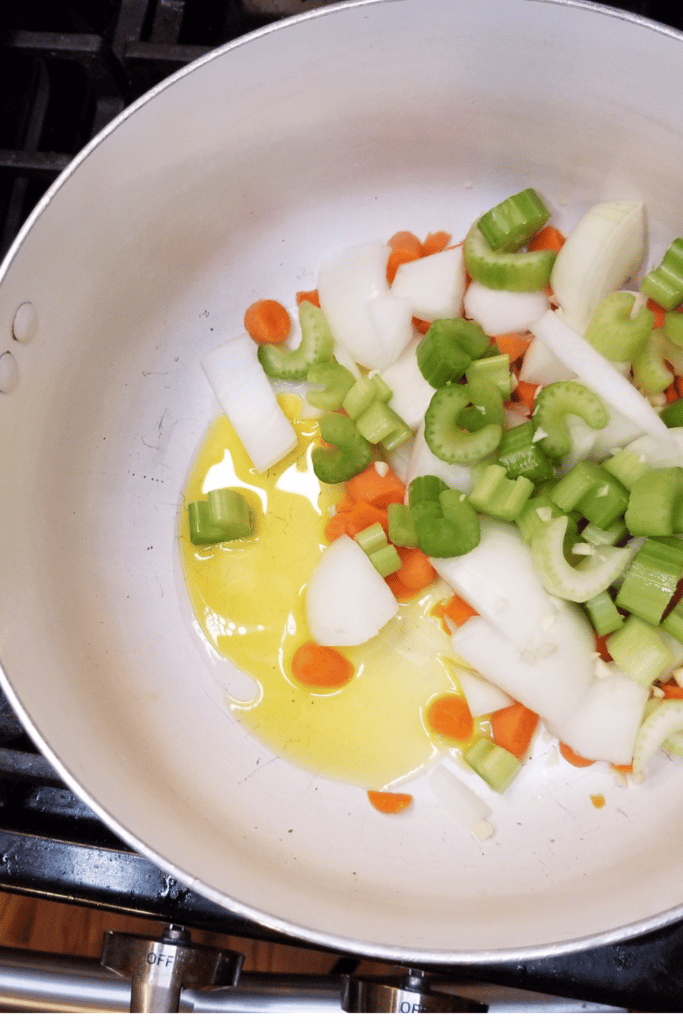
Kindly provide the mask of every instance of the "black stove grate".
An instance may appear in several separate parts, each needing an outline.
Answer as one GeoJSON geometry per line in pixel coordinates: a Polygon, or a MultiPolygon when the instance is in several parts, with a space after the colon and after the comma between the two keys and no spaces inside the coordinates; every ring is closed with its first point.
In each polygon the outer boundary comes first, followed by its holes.
{"type": "MultiPolygon", "coordinates": [[[[47,188],[80,149],[120,111],[165,77],[210,50],[284,14],[316,6],[308,0],[269,4],[266,0],[81,0],[3,0],[0,16],[0,259],[47,188]]],[[[289,941],[205,900],[126,847],[63,783],[30,741],[0,691],[0,889],[30,896],[46,897],[173,922],[192,928],[281,942],[289,941]]],[[[490,982],[636,1010],[674,1011],[683,1007],[683,923],[623,944],[555,958],[475,968],[452,967],[445,972],[463,980],[490,982]]],[[[629,2],[610,5],[683,29],[683,6],[660,2],[629,2]]]]}

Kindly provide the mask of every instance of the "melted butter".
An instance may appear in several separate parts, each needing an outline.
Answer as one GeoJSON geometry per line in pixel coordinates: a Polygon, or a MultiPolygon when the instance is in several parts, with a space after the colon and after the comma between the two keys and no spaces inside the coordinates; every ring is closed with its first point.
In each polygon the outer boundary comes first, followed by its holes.
{"type": "Polygon", "coordinates": [[[430,609],[442,595],[438,585],[411,602],[402,603],[398,614],[369,643],[341,650],[356,667],[356,676],[337,691],[314,691],[298,683],[291,674],[291,662],[295,649],[310,638],[304,612],[304,589],[326,543],[323,529],[331,507],[343,496],[342,488],[322,484],[312,471],[311,452],[318,439],[316,421],[295,419],[300,399],[284,395],[279,397],[297,432],[298,444],[291,454],[264,474],[257,474],[225,416],[211,425],[189,475],[180,520],[180,545],[184,576],[195,615],[212,647],[257,681],[257,695],[249,701],[226,698],[233,715],[268,747],[290,761],[317,774],[374,789],[395,785],[417,773],[444,752],[425,727],[425,706],[438,694],[459,688],[451,670],[450,643],[430,609]],[[197,549],[190,543],[187,530],[187,504],[214,488],[226,486],[240,489],[257,513],[255,536],[242,541],[197,549]]]}

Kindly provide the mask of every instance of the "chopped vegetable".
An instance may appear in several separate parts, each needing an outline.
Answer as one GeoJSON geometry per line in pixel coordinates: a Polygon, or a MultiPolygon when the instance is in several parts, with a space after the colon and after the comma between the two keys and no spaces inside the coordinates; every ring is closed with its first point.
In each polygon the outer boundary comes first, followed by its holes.
{"type": "Polygon", "coordinates": [[[386,274],[389,285],[393,282],[398,267],[402,264],[419,258],[424,255],[422,241],[410,231],[399,231],[389,239],[388,244],[391,250],[387,261],[386,274]]]}
{"type": "Polygon", "coordinates": [[[329,411],[339,410],[347,393],[355,383],[355,379],[351,371],[335,362],[314,363],[307,372],[306,379],[311,384],[324,385],[323,389],[312,389],[307,392],[306,398],[310,406],[329,411]]]}
{"type": "Polygon", "coordinates": [[[457,419],[469,402],[469,395],[466,387],[459,384],[449,384],[436,390],[425,413],[424,424],[424,437],[431,451],[440,459],[446,462],[470,465],[493,453],[498,445],[503,429],[497,424],[489,424],[471,433],[462,430],[457,427],[457,419]]]}
{"type": "Polygon", "coordinates": [[[637,308],[636,304],[638,297],[634,292],[611,292],[602,300],[594,314],[585,333],[586,339],[606,358],[613,362],[631,361],[643,350],[654,327],[654,314],[644,305],[637,308]]]}
{"type": "Polygon", "coordinates": [[[353,420],[341,413],[329,412],[320,419],[320,432],[323,442],[335,448],[316,448],[312,454],[313,467],[318,478],[327,483],[339,483],[348,480],[366,468],[372,460],[372,447],[361,434],[353,420]]]}
{"type": "Polygon", "coordinates": [[[520,703],[516,702],[491,714],[490,720],[493,740],[498,746],[503,748],[520,760],[524,757],[528,750],[539,721],[539,716],[520,703]]]}
{"type": "Polygon", "coordinates": [[[299,346],[293,351],[284,346],[262,345],[258,347],[258,358],[264,370],[270,377],[288,380],[305,380],[312,366],[318,362],[330,362],[334,349],[334,340],[322,311],[311,303],[304,301],[299,306],[299,317],[302,334],[299,346]]]}
{"type": "Polygon", "coordinates": [[[533,561],[540,579],[548,593],[570,601],[583,602],[595,597],[613,583],[626,568],[632,556],[630,549],[601,545],[574,566],[569,565],[564,554],[564,542],[568,521],[565,515],[542,523],[532,537],[531,546],[533,561]]]}
{"type": "Polygon", "coordinates": [[[622,626],[609,637],[606,642],[607,650],[619,668],[632,679],[646,687],[653,683],[670,662],[671,658],[670,650],[653,627],[634,615],[630,615],[622,626]]]}
{"type": "Polygon", "coordinates": [[[280,344],[288,339],[291,329],[291,319],[288,311],[280,302],[270,299],[261,299],[249,306],[245,313],[244,320],[245,329],[252,339],[260,344],[280,344]]]}
{"type": "Polygon", "coordinates": [[[405,548],[400,552],[402,564],[397,571],[397,577],[402,584],[411,590],[418,591],[423,589],[433,583],[437,576],[436,572],[426,554],[416,546],[411,548],[405,548]]]}
{"type": "Polygon", "coordinates": [[[470,229],[465,239],[463,248],[466,267],[471,277],[489,289],[502,290],[512,292],[534,292],[545,288],[549,284],[551,270],[557,254],[552,250],[539,250],[532,252],[497,253],[493,250],[475,223],[470,229]]]}
{"type": "Polygon", "coordinates": [[[403,501],[405,492],[405,486],[392,469],[385,464],[381,473],[377,462],[373,462],[364,470],[346,482],[346,493],[349,499],[354,502],[362,500],[382,508],[386,508],[393,503],[399,503],[403,501]]]}
{"type": "Polygon", "coordinates": [[[639,729],[635,744],[635,749],[633,759],[633,772],[638,775],[647,766],[658,749],[673,735],[683,730],[683,705],[677,701],[664,701],[653,712],[646,717],[639,729]]]}
{"type": "Polygon", "coordinates": [[[683,300],[683,238],[676,238],[666,250],[660,264],[655,268],[645,275],[641,287],[643,293],[653,299],[666,310],[670,310],[683,300]]]}
{"type": "Polygon", "coordinates": [[[500,202],[478,219],[477,225],[489,246],[495,251],[512,251],[526,244],[544,225],[551,214],[539,193],[534,188],[528,188],[500,202]]]}
{"type": "Polygon", "coordinates": [[[374,808],[382,813],[389,814],[399,813],[407,809],[411,805],[413,797],[409,794],[404,794],[385,791],[374,791],[370,790],[367,794],[370,802],[374,808]]]}
{"type": "Polygon", "coordinates": [[[308,686],[316,688],[337,688],[342,686],[355,676],[355,669],[352,663],[338,651],[331,647],[322,646],[310,640],[296,649],[292,661],[292,673],[298,681],[308,686]]]}
{"type": "Polygon", "coordinates": [[[559,458],[569,453],[571,449],[571,441],[565,425],[566,416],[579,416],[591,429],[599,430],[607,426],[609,415],[602,400],[584,385],[575,381],[562,381],[549,384],[540,390],[535,397],[533,413],[533,422],[536,429],[542,433],[539,443],[544,452],[552,458],[559,458]]]}
{"type": "Polygon", "coordinates": [[[619,607],[635,614],[642,620],[653,625],[659,624],[675,592],[683,573],[683,540],[676,537],[665,537],[657,538],[649,537],[644,543],[633,559],[616,596],[616,602],[619,607]]]}
{"type": "Polygon", "coordinates": [[[472,714],[465,698],[455,693],[449,693],[438,697],[430,703],[427,709],[426,717],[429,728],[443,738],[458,741],[466,741],[471,737],[474,724],[472,714]]]}
{"type": "Polygon", "coordinates": [[[507,750],[485,737],[481,737],[472,744],[465,752],[464,757],[466,762],[487,782],[490,787],[498,792],[504,792],[515,779],[521,768],[521,761],[507,750]]]}
{"type": "Polygon", "coordinates": [[[463,252],[461,247],[446,249],[399,266],[391,288],[394,295],[408,299],[412,306],[414,317],[431,322],[436,319],[456,317],[460,315],[466,280],[463,252]]]}

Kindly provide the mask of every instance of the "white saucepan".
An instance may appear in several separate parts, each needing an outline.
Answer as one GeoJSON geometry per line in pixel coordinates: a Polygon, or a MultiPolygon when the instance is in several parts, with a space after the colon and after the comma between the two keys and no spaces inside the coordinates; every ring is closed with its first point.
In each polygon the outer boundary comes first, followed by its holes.
{"type": "Polygon", "coordinates": [[[462,832],[445,810],[425,799],[404,816],[380,816],[359,789],[319,779],[269,753],[231,719],[189,623],[176,566],[177,512],[189,464],[217,408],[199,361],[206,351],[239,332],[244,309],[254,298],[313,287],[318,261],[330,252],[406,228],[421,234],[443,227],[460,239],[476,216],[512,192],[533,185],[549,200],[559,227],[569,229],[590,205],[604,199],[641,199],[647,204],[651,262],[683,228],[683,105],[683,36],[594,3],[541,0],[363,0],[315,11],[235,41],[187,68],[132,106],[78,157],[44,198],[17,240],[0,273],[0,490],[0,654],[8,696],[33,738],[70,785],[130,845],[202,895],[284,934],[367,955],[425,962],[481,962],[579,949],[645,932],[683,916],[682,765],[659,759],[644,785],[619,788],[607,774],[538,764],[496,808],[496,835],[482,843],[462,832]]]}

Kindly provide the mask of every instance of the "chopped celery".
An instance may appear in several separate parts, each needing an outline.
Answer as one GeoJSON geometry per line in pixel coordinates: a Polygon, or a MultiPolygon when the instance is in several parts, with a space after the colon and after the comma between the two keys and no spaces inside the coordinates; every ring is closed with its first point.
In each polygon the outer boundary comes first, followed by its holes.
{"type": "Polygon", "coordinates": [[[553,458],[561,458],[571,451],[571,439],[565,425],[565,418],[570,414],[581,417],[589,428],[596,430],[604,429],[609,420],[609,414],[601,399],[584,385],[575,381],[558,381],[543,387],[536,393],[532,418],[534,425],[546,435],[539,442],[546,453],[553,458]]]}
{"type": "Polygon", "coordinates": [[[465,374],[468,385],[472,386],[480,382],[485,381],[492,383],[499,389],[503,399],[507,401],[510,397],[512,389],[509,355],[505,353],[484,357],[472,361],[468,367],[465,374]]]}
{"type": "Polygon", "coordinates": [[[651,331],[643,349],[633,358],[632,367],[634,382],[641,392],[647,395],[658,395],[667,389],[673,381],[674,376],[665,361],[666,355],[666,338],[662,327],[651,331]]]}
{"type": "Polygon", "coordinates": [[[478,545],[480,538],[480,526],[477,512],[464,494],[445,485],[437,477],[425,476],[413,480],[409,488],[409,501],[419,547],[427,555],[433,557],[452,557],[466,553],[478,545]]]}
{"type": "Polygon", "coordinates": [[[601,466],[622,483],[630,491],[636,480],[640,478],[649,468],[643,455],[627,447],[605,460],[601,466]]]}
{"type": "Polygon", "coordinates": [[[476,322],[458,318],[452,319],[438,319],[433,322],[417,347],[416,356],[421,373],[430,385],[436,388],[462,377],[470,363],[471,359],[480,357],[489,346],[489,339],[476,322]]]}
{"type": "Polygon", "coordinates": [[[470,465],[491,454],[496,448],[502,434],[502,427],[496,424],[489,424],[471,433],[459,429],[457,425],[458,418],[469,402],[469,394],[467,388],[458,384],[449,384],[436,390],[431,399],[424,418],[424,435],[426,443],[434,455],[448,463],[470,465]]]}
{"type": "Polygon", "coordinates": [[[206,545],[241,539],[251,536],[254,531],[254,517],[248,502],[240,492],[231,488],[218,488],[208,492],[207,500],[198,500],[188,504],[188,514],[191,542],[195,545],[206,545]]]}
{"type": "Polygon", "coordinates": [[[387,507],[388,519],[388,535],[392,543],[399,547],[417,547],[417,536],[414,525],[412,514],[409,507],[405,504],[393,503],[387,507]]]}
{"type": "Polygon", "coordinates": [[[354,421],[375,401],[388,402],[392,395],[391,390],[378,374],[363,377],[355,381],[344,397],[342,404],[343,409],[354,421]]]}
{"type": "Polygon", "coordinates": [[[683,238],[676,238],[667,249],[660,264],[644,276],[641,286],[641,292],[653,299],[666,310],[670,310],[683,300],[683,238]]]}
{"type": "Polygon", "coordinates": [[[608,529],[602,529],[589,522],[581,532],[581,540],[595,547],[605,544],[615,546],[627,537],[628,531],[624,522],[622,519],[617,519],[608,529]]]}
{"type": "Polygon", "coordinates": [[[616,605],[636,615],[642,620],[653,625],[659,624],[683,574],[683,541],[675,537],[648,538],[636,554],[625,576],[616,598],[616,605]]]}
{"type": "Polygon", "coordinates": [[[683,398],[680,398],[668,404],[661,410],[661,417],[666,426],[670,428],[679,427],[683,426],[683,398]]]}
{"type": "Polygon", "coordinates": [[[382,400],[376,399],[356,418],[356,425],[361,435],[372,444],[382,443],[387,450],[393,450],[412,437],[412,432],[405,422],[382,400]]]}
{"type": "Polygon", "coordinates": [[[503,432],[498,449],[498,461],[505,469],[508,476],[513,479],[519,476],[524,476],[535,482],[539,482],[552,479],[554,475],[554,468],[553,464],[534,439],[535,429],[531,420],[503,432]]]}
{"type": "Polygon", "coordinates": [[[585,602],[584,606],[598,637],[603,637],[610,634],[620,627],[623,622],[624,618],[620,613],[609,593],[605,590],[585,602]]]}
{"type": "Polygon", "coordinates": [[[438,477],[434,475],[424,475],[416,477],[410,482],[408,491],[409,499],[409,504],[411,508],[426,502],[438,502],[441,492],[448,489],[448,485],[438,477]]]}
{"type": "Polygon", "coordinates": [[[676,531],[677,521],[676,513],[680,498],[683,494],[683,470],[679,466],[663,469],[647,469],[632,485],[624,522],[633,536],[668,536],[676,531]]]}
{"type": "Polygon", "coordinates": [[[655,628],[634,615],[630,615],[622,626],[608,637],[606,644],[607,650],[618,667],[627,675],[642,685],[647,687],[651,685],[671,662],[671,650],[662,639],[655,628]]]}
{"type": "Polygon", "coordinates": [[[492,289],[520,292],[541,290],[549,284],[550,273],[556,257],[556,252],[552,250],[541,250],[530,252],[501,253],[493,251],[475,222],[470,229],[464,241],[464,256],[467,269],[473,279],[492,289]]]}
{"type": "Polygon", "coordinates": [[[612,547],[607,545],[600,546],[574,566],[568,564],[564,551],[564,544],[568,521],[565,515],[541,524],[532,537],[531,544],[532,560],[542,584],[548,593],[563,599],[576,602],[585,602],[609,587],[623,572],[632,556],[630,549],[612,547]]]}
{"type": "MultiPolygon", "coordinates": [[[[546,522],[553,518],[561,517],[565,513],[545,494],[538,494],[527,501],[515,521],[526,543],[530,544],[533,536],[542,523],[546,522]]],[[[565,544],[565,548],[571,548],[577,537],[577,530],[575,522],[570,518],[568,523],[565,544]]]]}
{"type": "Polygon", "coordinates": [[[382,548],[387,546],[387,537],[381,524],[375,523],[355,534],[354,539],[361,547],[364,552],[369,556],[382,548]]]}
{"type": "Polygon", "coordinates": [[[679,600],[661,622],[661,628],[680,643],[683,643],[683,600],[679,600]]]}
{"type": "Polygon", "coordinates": [[[591,523],[601,529],[606,529],[623,516],[629,505],[629,493],[622,484],[599,464],[586,460],[578,463],[551,488],[550,495],[555,503],[566,512],[576,510],[591,523]]]}
{"type": "Polygon", "coordinates": [[[679,310],[666,312],[664,320],[664,332],[668,340],[674,345],[679,348],[683,348],[683,312],[679,310]]]}
{"type": "Polygon", "coordinates": [[[399,570],[402,564],[401,558],[393,544],[386,544],[385,546],[373,552],[369,556],[373,565],[382,576],[385,577],[399,570]]]}
{"type": "Polygon", "coordinates": [[[611,292],[600,303],[585,333],[586,338],[601,355],[613,362],[631,362],[645,346],[653,328],[654,315],[644,304],[633,316],[633,309],[636,297],[633,293],[625,292],[611,292]]]}
{"type": "Polygon", "coordinates": [[[369,442],[362,436],[355,423],[350,417],[336,412],[324,413],[319,422],[320,432],[322,440],[334,448],[315,448],[311,455],[314,472],[319,479],[326,483],[341,483],[363,471],[372,461],[373,451],[369,442]]]}
{"type": "Polygon", "coordinates": [[[470,501],[477,511],[498,519],[510,522],[518,518],[527,500],[532,494],[534,485],[532,481],[522,476],[514,480],[507,477],[504,466],[493,464],[486,468],[470,494],[470,501]]]}
{"type": "Polygon", "coordinates": [[[526,244],[544,225],[550,216],[550,212],[540,194],[533,188],[528,188],[507,198],[488,211],[478,220],[477,225],[489,246],[495,251],[511,252],[526,244]]]}
{"type": "Polygon", "coordinates": [[[306,378],[309,383],[325,385],[323,389],[312,389],[307,392],[306,398],[310,406],[329,411],[334,411],[340,408],[346,395],[355,382],[353,374],[345,367],[335,362],[329,362],[315,363],[308,371],[306,378]]]}
{"type": "Polygon", "coordinates": [[[470,404],[458,416],[457,424],[471,433],[489,424],[496,424],[502,427],[505,419],[505,412],[503,404],[503,397],[495,383],[486,379],[480,379],[466,385],[470,404]]]}
{"type": "Polygon", "coordinates": [[[308,372],[314,364],[321,362],[329,362],[332,358],[335,343],[325,317],[320,308],[305,299],[299,306],[299,316],[302,332],[301,341],[297,349],[291,350],[282,345],[258,345],[258,359],[267,375],[278,379],[295,380],[306,379],[308,372]]]}
{"type": "Polygon", "coordinates": [[[521,761],[507,750],[499,746],[486,737],[480,737],[464,752],[464,758],[467,764],[496,791],[501,793],[505,791],[514,780],[521,768],[521,761]]]}
{"type": "Polygon", "coordinates": [[[206,500],[198,500],[188,504],[188,515],[190,538],[193,545],[200,546],[220,543],[225,540],[224,533],[222,529],[211,521],[208,504],[206,500]]]}

